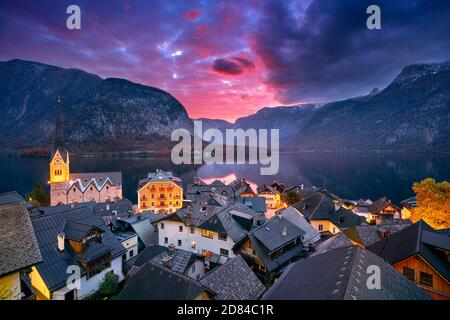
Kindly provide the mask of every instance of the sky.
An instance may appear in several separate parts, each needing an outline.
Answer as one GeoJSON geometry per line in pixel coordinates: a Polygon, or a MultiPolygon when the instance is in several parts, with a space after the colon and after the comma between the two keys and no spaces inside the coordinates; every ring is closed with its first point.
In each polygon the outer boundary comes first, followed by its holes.
{"type": "Polygon", "coordinates": [[[192,118],[205,117],[233,121],[239,117],[254,113],[263,107],[304,103],[321,103],[367,94],[375,87],[383,88],[408,64],[450,60],[450,0],[341,0],[337,1],[323,0],[274,1],[262,0],[205,1],[171,0],[131,1],[126,0],[92,1],[69,0],[47,1],[0,0],[0,61],[15,59],[33,60],[66,68],[78,68],[105,77],[117,77],[167,90],[182,103],[192,118]],[[366,28],[367,6],[377,4],[381,10],[381,30],[370,30],[366,28]],[[66,29],[67,8],[72,3],[81,8],[81,30],[66,29]]]}

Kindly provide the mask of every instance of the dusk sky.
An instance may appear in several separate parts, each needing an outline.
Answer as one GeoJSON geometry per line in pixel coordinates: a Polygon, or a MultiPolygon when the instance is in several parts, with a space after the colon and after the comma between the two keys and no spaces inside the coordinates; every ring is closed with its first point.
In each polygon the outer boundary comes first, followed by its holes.
{"type": "Polygon", "coordinates": [[[185,107],[191,117],[220,118],[233,121],[238,117],[253,113],[262,107],[288,104],[331,101],[366,94],[375,87],[384,88],[404,66],[413,63],[450,60],[450,1],[423,0],[399,1],[350,1],[346,0],[266,1],[261,0],[233,1],[88,1],[73,0],[69,1],[0,1],[0,60],[26,59],[68,68],[78,68],[105,77],[118,77],[164,89],[176,97],[185,107]],[[366,7],[374,3],[381,7],[382,30],[368,30],[366,26],[366,7]],[[81,30],[67,30],[66,25],[66,9],[71,3],[81,7],[81,30]]]}

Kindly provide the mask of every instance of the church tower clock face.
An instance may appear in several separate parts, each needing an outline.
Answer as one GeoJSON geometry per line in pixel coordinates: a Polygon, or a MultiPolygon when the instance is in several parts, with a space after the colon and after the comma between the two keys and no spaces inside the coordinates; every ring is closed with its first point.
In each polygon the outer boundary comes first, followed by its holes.
{"type": "Polygon", "coordinates": [[[61,160],[60,159],[56,159],[55,162],[57,164],[61,164],[61,160]]]}

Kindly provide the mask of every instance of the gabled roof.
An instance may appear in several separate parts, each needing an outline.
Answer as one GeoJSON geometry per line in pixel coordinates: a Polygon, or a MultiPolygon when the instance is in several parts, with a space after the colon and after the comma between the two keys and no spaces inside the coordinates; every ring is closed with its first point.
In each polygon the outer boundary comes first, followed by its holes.
{"type": "Polygon", "coordinates": [[[420,221],[393,234],[389,238],[384,238],[377,242],[367,247],[367,249],[383,258],[391,264],[394,264],[414,256],[419,255],[441,275],[445,280],[450,281],[450,269],[448,266],[447,258],[435,248],[450,252],[450,237],[442,234],[434,230],[422,220],[420,221]]]}
{"type": "Polygon", "coordinates": [[[248,238],[252,243],[259,256],[262,260],[266,268],[270,272],[274,271],[287,264],[290,260],[299,256],[304,250],[302,240],[296,245],[275,258],[268,257],[270,253],[285,245],[292,242],[297,239],[301,240],[305,233],[302,229],[293,224],[287,219],[280,216],[274,216],[264,224],[257,228],[252,230],[245,236],[244,236],[235,244],[234,249],[236,249],[242,242],[248,238]],[[283,235],[284,228],[286,228],[286,236],[283,235]],[[269,254],[265,253],[269,250],[269,254]]]}
{"type": "Polygon", "coordinates": [[[391,205],[392,206],[396,208],[397,208],[396,206],[392,204],[390,200],[386,197],[381,197],[370,205],[368,208],[369,212],[370,212],[373,214],[375,214],[382,210],[391,205]]]}
{"type": "Polygon", "coordinates": [[[259,298],[265,290],[264,286],[256,276],[241,256],[237,255],[236,257],[228,260],[225,264],[215,268],[206,274],[200,281],[204,286],[209,288],[213,291],[217,293],[216,300],[255,300],[259,298]]]}
{"type": "Polygon", "coordinates": [[[25,205],[27,209],[30,209],[34,207],[32,204],[27,202],[18,192],[14,191],[9,191],[11,192],[1,193],[0,196],[0,206],[2,205],[6,205],[21,204],[25,205]]]}
{"type": "Polygon", "coordinates": [[[287,244],[288,243],[305,235],[304,231],[290,222],[286,219],[281,216],[276,216],[252,232],[252,235],[258,240],[271,252],[287,244]],[[284,235],[283,231],[286,231],[284,235]]]}
{"type": "Polygon", "coordinates": [[[70,173],[69,178],[69,183],[70,187],[69,189],[75,186],[83,192],[84,192],[91,186],[98,190],[102,190],[107,184],[118,186],[122,185],[122,172],[98,172],[96,173],[70,173]]]}
{"type": "Polygon", "coordinates": [[[263,300],[385,300],[414,300],[431,299],[427,294],[399,273],[381,258],[366,250],[355,246],[349,246],[332,250],[325,253],[308,257],[290,265],[274,285],[263,295],[263,300]],[[368,278],[373,273],[367,273],[368,267],[373,265],[378,266],[381,272],[381,289],[369,289],[367,285],[368,278]]]}
{"type": "Polygon", "coordinates": [[[91,231],[96,230],[102,233],[104,232],[103,230],[99,228],[94,225],[82,223],[75,221],[71,220],[67,220],[64,226],[63,231],[65,235],[66,239],[68,239],[80,242],[88,235],[91,231]]]}
{"type": "Polygon", "coordinates": [[[307,198],[294,204],[293,207],[302,213],[309,221],[318,220],[327,220],[333,223],[337,228],[347,228],[352,226],[361,224],[365,219],[362,217],[355,214],[351,211],[339,205],[339,201],[336,196],[321,188],[320,192],[316,192],[307,198]]]}
{"type": "Polygon", "coordinates": [[[14,204],[12,205],[4,205],[0,206],[0,276],[13,272],[21,270],[23,268],[32,266],[42,261],[42,257],[30,219],[27,209],[23,204],[14,204]]]}
{"type": "Polygon", "coordinates": [[[320,233],[304,218],[300,212],[293,207],[288,207],[278,212],[278,214],[292,223],[298,227],[306,233],[303,236],[303,243],[314,243],[320,240],[320,233]]]}
{"type": "MultiPolygon", "coordinates": [[[[66,272],[68,266],[73,265],[77,265],[78,261],[95,258],[100,253],[110,250],[112,258],[120,257],[126,250],[100,218],[87,207],[82,207],[55,214],[34,218],[32,222],[43,258],[43,262],[37,265],[38,272],[51,292],[64,286],[69,275],[66,272]],[[65,246],[65,250],[60,252],[57,247],[57,235],[63,231],[67,221],[72,221],[87,225],[94,226],[104,231],[102,237],[101,245],[96,241],[91,241],[83,253],[78,254],[71,249],[68,243],[65,246]]],[[[83,276],[86,270],[82,270],[83,276]]]]}
{"type": "Polygon", "coordinates": [[[164,267],[156,263],[148,262],[135,274],[128,279],[120,292],[118,296],[118,300],[193,300],[202,293],[205,292],[212,296],[215,294],[205,287],[199,282],[189,277],[164,267]]]}
{"type": "Polygon", "coordinates": [[[370,225],[366,224],[362,225],[356,225],[351,227],[344,231],[343,231],[348,238],[366,247],[380,240],[379,232],[386,231],[392,234],[401,230],[411,225],[411,222],[408,220],[404,220],[397,219],[378,225],[370,225]]]}
{"type": "Polygon", "coordinates": [[[155,214],[151,212],[145,213],[123,217],[118,218],[115,222],[120,224],[122,221],[128,224],[138,235],[140,239],[144,244],[147,247],[157,244],[158,238],[157,233],[152,223],[157,220],[162,218],[163,214],[155,214]]]}

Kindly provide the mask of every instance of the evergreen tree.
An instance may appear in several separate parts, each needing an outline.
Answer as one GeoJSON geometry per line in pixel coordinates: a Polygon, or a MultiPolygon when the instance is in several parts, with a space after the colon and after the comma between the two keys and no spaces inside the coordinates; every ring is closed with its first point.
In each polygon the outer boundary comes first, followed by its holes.
{"type": "Polygon", "coordinates": [[[38,181],[37,181],[34,186],[32,191],[28,196],[28,201],[37,207],[42,207],[47,206],[50,204],[50,200],[49,196],[38,181]]]}

